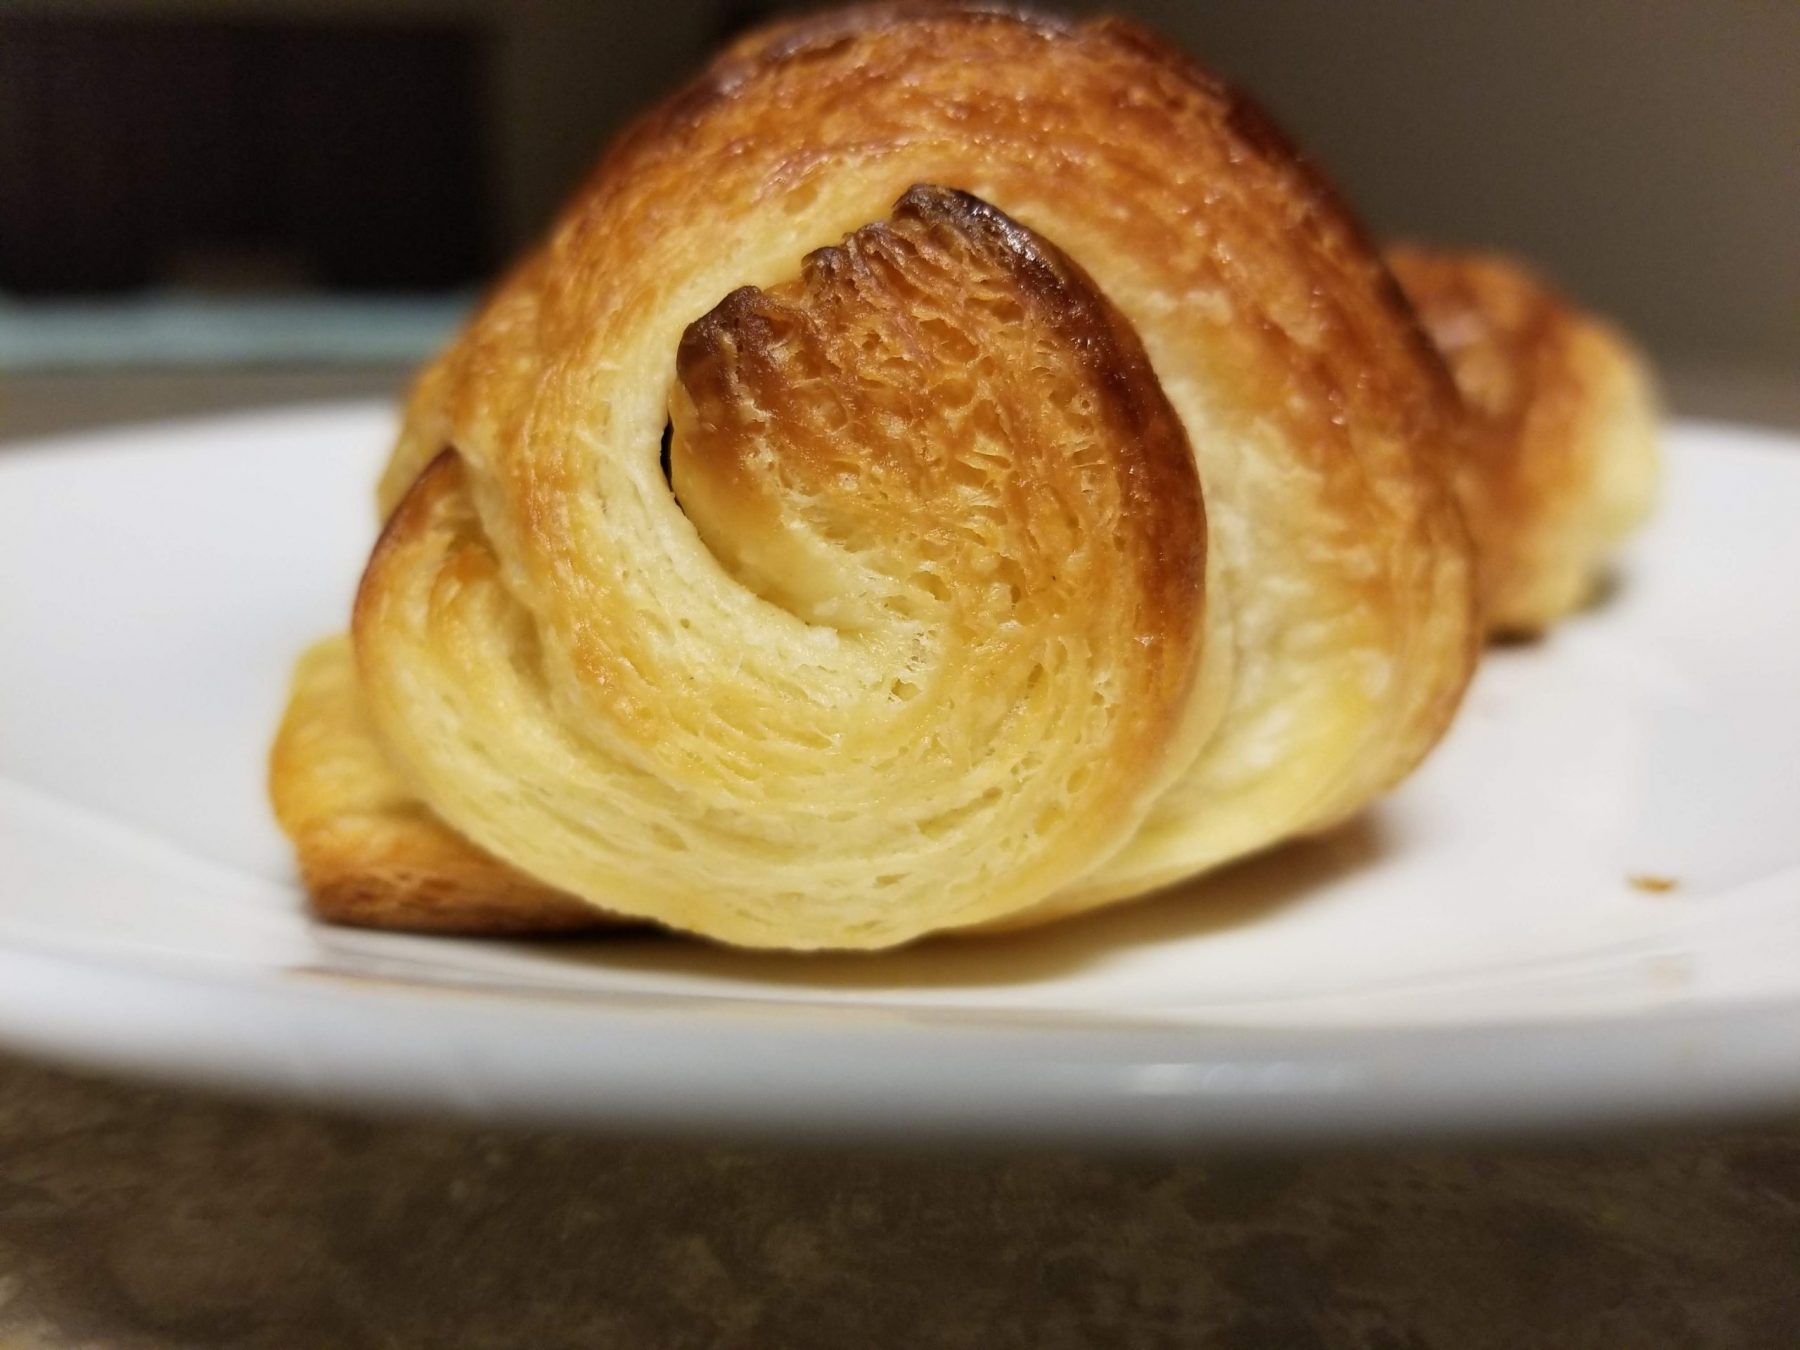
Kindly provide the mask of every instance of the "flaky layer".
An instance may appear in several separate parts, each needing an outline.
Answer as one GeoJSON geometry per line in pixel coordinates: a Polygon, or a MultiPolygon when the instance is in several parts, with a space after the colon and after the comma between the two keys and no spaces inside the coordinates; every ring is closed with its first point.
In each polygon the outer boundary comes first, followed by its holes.
{"type": "Polygon", "coordinates": [[[317,913],[329,921],[365,926],[470,934],[538,933],[579,930],[617,922],[591,905],[548,888],[478,850],[441,823],[390,766],[368,721],[348,639],[337,636],[314,645],[297,664],[288,707],[272,753],[270,783],[277,817],[296,846],[301,871],[317,913]]]}
{"type": "Polygon", "coordinates": [[[540,885],[606,909],[753,946],[884,946],[939,929],[1036,919],[1134,893],[1344,816],[1404,775],[1447,725],[1471,669],[1475,634],[1469,544],[1444,474],[1455,403],[1446,377],[1377,258],[1332,195],[1243,99],[1133,27],[935,8],[828,16],[750,38],[620,140],[554,230],[420,382],[382,489],[387,522],[355,607],[358,684],[387,758],[438,821],[540,885]]]}

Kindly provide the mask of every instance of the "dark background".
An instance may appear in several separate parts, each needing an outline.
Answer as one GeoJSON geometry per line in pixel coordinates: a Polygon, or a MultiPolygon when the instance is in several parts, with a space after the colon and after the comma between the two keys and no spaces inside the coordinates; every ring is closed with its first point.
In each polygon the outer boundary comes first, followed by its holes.
{"type": "MultiPolygon", "coordinates": [[[[0,293],[51,298],[165,286],[234,294],[321,289],[389,292],[471,285],[531,237],[623,118],[690,72],[722,37],[786,7],[763,0],[512,0],[84,0],[0,0],[0,293]]],[[[1619,317],[1669,365],[1786,380],[1800,365],[1800,8],[1793,0],[1545,0],[1427,5],[1317,0],[1124,0],[1108,8],[1135,13],[1261,96],[1341,182],[1380,233],[1503,246],[1530,256],[1584,300],[1619,317]]]]}

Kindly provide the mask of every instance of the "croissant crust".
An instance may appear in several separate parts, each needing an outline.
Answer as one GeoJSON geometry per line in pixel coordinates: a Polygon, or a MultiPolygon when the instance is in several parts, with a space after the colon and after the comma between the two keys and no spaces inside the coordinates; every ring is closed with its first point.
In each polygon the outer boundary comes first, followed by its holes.
{"type": "Polygon", "coordinates": [[[1657,482],[1656,395],[1647,364],[1617,330],[1577,308],[1530,271],[1509,259],[1486,253],[1459,253],[1408,246],[1389,250],[1389,264],[1448,363],[1464,402],[1454,480],[1477,546],[1482,607],[1488,628],[1503,635],[1533,635],[1577,609],[1592,595],[1614,547],[1649,515],[1657,482]]]}

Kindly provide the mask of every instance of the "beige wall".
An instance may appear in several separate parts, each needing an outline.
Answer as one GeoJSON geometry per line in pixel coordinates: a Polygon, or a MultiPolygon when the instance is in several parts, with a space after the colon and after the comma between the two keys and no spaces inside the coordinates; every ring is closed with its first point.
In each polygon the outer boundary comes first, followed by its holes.
{"type": "Polygon", "coordinates": [[[1754,366],[1800,382],[1800,0],[1519,0],[1515,3],[1389,3],[1313,0],[1220,3],[1138,0],[1130,6],[1256,92],[1333,173],[1377,229],[1388,233],[1503,246],[1533,257],[1585,300],[1617,315],[1672,364],[1754,366]]]}

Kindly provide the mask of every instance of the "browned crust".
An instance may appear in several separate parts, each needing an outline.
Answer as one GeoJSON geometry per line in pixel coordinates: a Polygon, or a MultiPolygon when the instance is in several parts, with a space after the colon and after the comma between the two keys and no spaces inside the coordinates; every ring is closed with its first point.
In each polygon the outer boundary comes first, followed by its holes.
{"type": "MultiPolygon", "coordinates": [[[[1160,694],[1177,701],[1186,695],[1202,618],[1206,536],[1205,515],[1193,451],[1134,330],[1080,266],[1044,238],[972,193],[931,184],[915,184],[897,200],[890,219],[861,228],[841,244],[816,250],[802,260],[801,281],[786,292],[852,288],[871,255],[904,261],[923,248],[942,258],[963,248],[973,254],[973,267],[1005,278],[1013,295],[1053,332],[1099,394],[1099,411],[1112,426],[1119,456],[1129,535],[1116,542],[1133,553],[1158,631],[1167,635],[1161,658],[1174,678],[1160,694]]],[[[686,328],[677,352],[677,379],[697,404],[728,400],[726,366],[733,363],[758,367],[768,383],[771,347],[787,341],[794,311],[787,301],[744,286],[686,328]]],[[[741,497],[755,491],[752,483],[740,471],[731,488],[741,497]]],[[[930,409],[920,407],[915,425],[927,425],[930,409]]],[[[807,449],[803,441],[788,448],[788,458],[807,449]]],[[[948,274],[968,283],[952,265],[948,274]]],[[[958,295],[941,297],[953,307],[958,295]]]]}
{"type": "Polygon", "coordinates": [[[423,832],[401,844],[376,843],[347,826],[328,838],[316,836],[298,841],[298,855],[313,914],[325,922],[379,930],[465,936],[524,936],[605,931],[620,928],[621,922],[580,901],[542,886],[493,859],[469,860],[462,851],[472,848],[439,824],[429,836],[423,832]]]}
{"type": "Polygon", "coordinates": [[[1168,695],[1179,700],[1192,676],[1191,656],[1202,621],[1206,536],[1204,507],[1193,450],[1136,333],[1085,271],[1063,252],[992,205],[967,192],[916,184],[898,202],[896,216],[939,222],[984,245],[984,252],[1011,275],[1019,291],[1052,325],[1104,393],[1102,408],[1117,430],[1131,519],[1140,521],[1149,546],[1141,556],[1144,588],[1170,641],[1167,661],[1183,675],[1168,695]]]}
{"type": "Polygon", "coordinates": [[[1389,251],[1389,264],[1454,376],[1463,411],[1455,482],[1476,542],[1483,612],[1491,631],[1500,636],[1534,635],[1584,600],[1611,538],[1594,537],[1600,529],[1596,484],[1608,454],[1649,453],[1637,444],[1608,445],[1604,407],[1622,373],[1639,360],[1619,336],[1515,259],[1491,253],[1447,251],[1402,244],[1389,251]]]}
{"type": "Polygon", "coordinates": [[[1222,108],[1222,121],[1253,155],[1285,175],[1287,189],[1308,208],[1294,214],[1287,227],[1328,245],[1340,264],[1355,267],[1378,294],[1383,319],[1394,325],[1386,336],[1405,345],[1404,360],[1424,373],[1433,394],[1433,418],[1452,418],[1457,390],[1439,350],[1425,330],[1356,211],[1334,181],[1251,96],[1139,22],[1112,14],[1080,21],[1026,7],[975,0],[896,0],[832,8],[758,29],[726,49],[696,77],[629,124],[602,157],[575,201],[598,202],[609,186],[629,179],[638,156],[675,147],[714,105],[731,97],[765,71],[799,60],[825,56],[852,42],[891,30],[992,24],[1027,30],[1044,39],[1112,45],[1120,54],[1146,60],[1222,108]]]}

